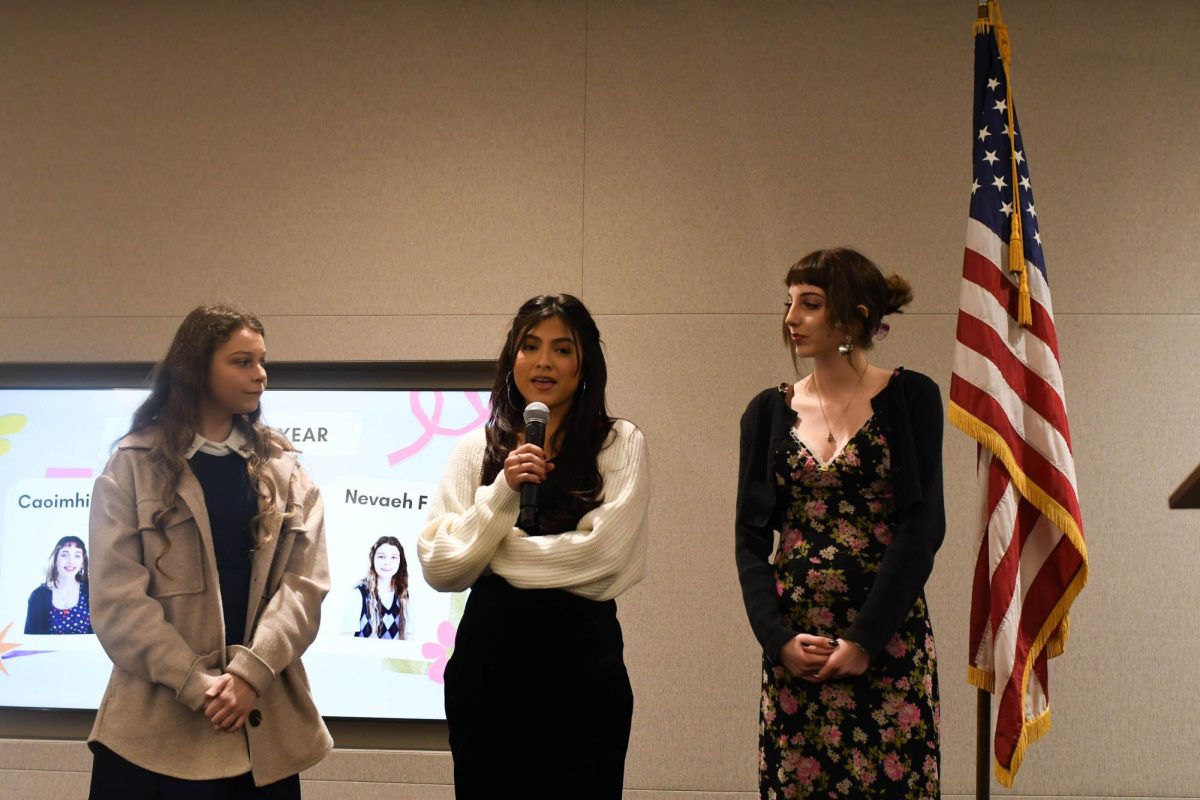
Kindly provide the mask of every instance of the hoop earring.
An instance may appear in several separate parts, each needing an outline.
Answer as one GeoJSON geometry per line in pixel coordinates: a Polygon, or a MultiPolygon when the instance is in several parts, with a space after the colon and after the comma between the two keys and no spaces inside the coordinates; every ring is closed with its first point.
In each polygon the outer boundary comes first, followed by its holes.
{"type": "Polygon", "coordinates": [[[852,338],[848,336],[846,340],[837,347],[839,354],[845,357],[849,357],[854,349],[854,344],[852,338]]]}
{"type": "Polygon", "coordinates": [[[511,369],[506,378],[506,384],[507,388],[510,393],[518,393],[515,386],[515,382],[513,377],[513,373],[511,369]]]}
{"type": "Polygon", "coordinates": [[[582,397],[586,392],[587,384],[585,379],[580,385],[579,396],[582,397]]]}

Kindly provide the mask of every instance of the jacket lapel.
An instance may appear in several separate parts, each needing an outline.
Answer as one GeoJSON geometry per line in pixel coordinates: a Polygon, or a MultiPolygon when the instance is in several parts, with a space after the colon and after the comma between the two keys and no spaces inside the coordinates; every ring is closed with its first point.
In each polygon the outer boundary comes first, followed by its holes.
{"type": "Polygon", "coordinates": [[[181,474],[176,493],[190,511],[199,531],[207,574],[215,578],[218,574],[210,520],[208,515],[202,487],[190,468],[185,468],[181,474]]]}

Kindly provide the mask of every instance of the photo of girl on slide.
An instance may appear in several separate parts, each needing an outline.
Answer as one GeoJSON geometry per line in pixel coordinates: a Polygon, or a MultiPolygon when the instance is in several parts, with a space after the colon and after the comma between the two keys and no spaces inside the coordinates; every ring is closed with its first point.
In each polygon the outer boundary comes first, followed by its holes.
{"type": "Polygon", "coordinates": [[[93,634],[90,616],[88,573],[88,560],[85,543],[80,537],[69,535],[60,538],[51,551],[45,583],[34,589],[29,598],[24,634],[93,634]]]}
{"type": "Polygon", "coordinates": [[[412,638],[409,611],[409,575],[406,557],[402,544],[395,536],[382,536],[372,546],[368,554],[368,569],[365,577],[355,585],[355,593],[348,605],[348,620],[343,629],[356,637],[401,640],[412,638]]]}

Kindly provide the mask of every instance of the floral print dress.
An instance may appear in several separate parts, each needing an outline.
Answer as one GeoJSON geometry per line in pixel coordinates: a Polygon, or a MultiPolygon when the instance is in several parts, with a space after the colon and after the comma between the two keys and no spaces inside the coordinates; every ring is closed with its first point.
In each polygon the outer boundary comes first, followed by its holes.
{"type": "MultiPolygon", "coordinates": [[[[898,630],[862,676],[816,684],[796,678],[783,665],[765,661],[760,720],[760,790],[762,798],[927,798],[939,796],[939,711],[932,631],[923,592],[898,630]]],[[[892,537],[893,496],[888,442],[872,417],[828,463],[823,463],[796,437],[776,455],[776,475],[780,506],[785,510],[778,552],[775,557],[776,588],[784,618],[795,631],[836,638],[850,624],[866,599],[892,537]]]]}

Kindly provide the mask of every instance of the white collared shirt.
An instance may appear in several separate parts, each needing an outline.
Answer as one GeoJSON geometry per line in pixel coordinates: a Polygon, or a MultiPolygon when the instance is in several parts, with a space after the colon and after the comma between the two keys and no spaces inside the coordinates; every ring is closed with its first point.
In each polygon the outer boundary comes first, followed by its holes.
{"type": "Polygon", "coordinates": [[[185,457],[190,460],[196,452],[204,452],[211,455],[222,456],[235,453],[247,459],[251,451],[248,441],[240,429],[235,425],[232,429],[230,435],[222,442],[214,442],[205,438],[197,433],[191,446],[185,453],[185,457]]]}

